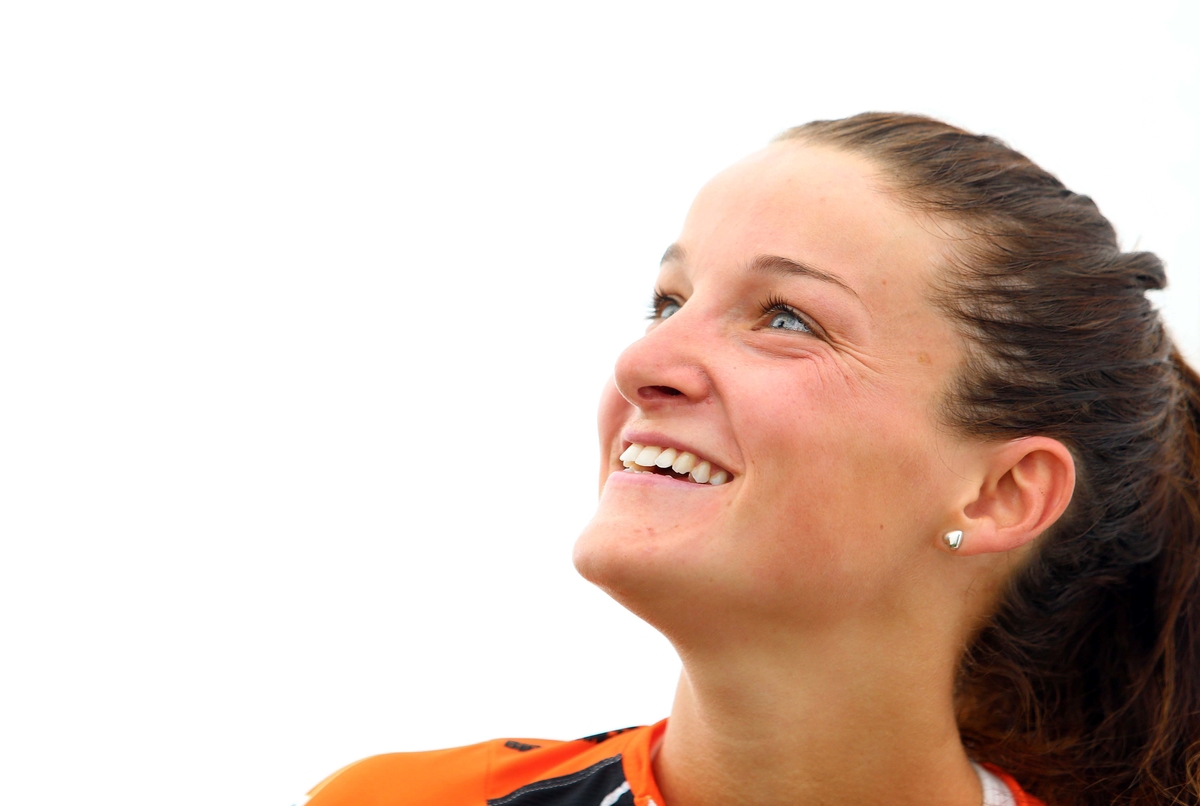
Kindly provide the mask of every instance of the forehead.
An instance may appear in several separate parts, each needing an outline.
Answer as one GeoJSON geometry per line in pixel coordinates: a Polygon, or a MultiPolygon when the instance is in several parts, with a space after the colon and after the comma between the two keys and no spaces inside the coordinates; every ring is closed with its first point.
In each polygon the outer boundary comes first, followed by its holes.
{"type": "Polygon", "coordinates": [[[901,283],[915,290],[926,288],[949,243],[933,220],[903,206],[887,188],[881,170],[865,158],[834,149],[793,142],[776,143],[721,172],[701,190],[688,214],[679,243],[695,261],[694,269],[702,265],[738,265],[760,254],[780,255],[824,268],[847,280],[860,294],[877,285],[901,283]]]}

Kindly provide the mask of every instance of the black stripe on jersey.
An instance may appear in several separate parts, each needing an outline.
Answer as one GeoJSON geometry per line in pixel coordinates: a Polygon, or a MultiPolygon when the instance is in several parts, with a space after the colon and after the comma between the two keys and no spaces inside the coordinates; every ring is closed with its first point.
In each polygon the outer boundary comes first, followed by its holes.
{"type": "Polygon", "coordinates": [[[626,732],[636,729],[636,727],[628,727],[609,731],[584,737],[579,740],[598,744],[626,732]]]}
{"type": "Polygon", "coordinates": [[[505,796],[487,801],[488,806],[602,806],[634,806],[633,794],[628,788],[621,764],[621,756],[617,755],[570,775],[538,781],[524,786],[505,796]],[[609,801],[610,797],[623,789],[617,796],[609,801]]]}

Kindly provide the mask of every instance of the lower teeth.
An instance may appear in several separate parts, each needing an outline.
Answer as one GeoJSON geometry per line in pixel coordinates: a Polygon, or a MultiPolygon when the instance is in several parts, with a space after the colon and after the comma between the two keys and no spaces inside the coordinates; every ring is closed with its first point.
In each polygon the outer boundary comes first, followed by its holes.
{"type": "Polygon", "coordinates": [[[641,469],[636,466],[626,466],[625,470],[628,472],[666,476],[677,480],[686,481],[694,483],[700,483],[687,474],[679,474],[674,472],[668,473],[664,473],[656,472],[651,469],[641,469]]]}
{"type": "Polygon", "coordinates": [[[726,471],[720,470],[714,472],[704,473],[704,463],[698,467],[704,480],[697,478],[696,471],[681,473],[673,469],[659,468],[655,466],[640,466],[630,460],[624,460],[625,470],[634,473],[649,473],[657,475],[664,475],[679,480],[702,485],[707,484],[720,485],[728,481],[729,477],[726,471]]]}

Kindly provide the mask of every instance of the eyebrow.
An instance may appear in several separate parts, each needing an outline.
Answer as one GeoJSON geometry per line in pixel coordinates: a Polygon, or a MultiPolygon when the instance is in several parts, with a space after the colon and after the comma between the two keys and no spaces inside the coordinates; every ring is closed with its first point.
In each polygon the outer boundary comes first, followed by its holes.
{"type": "MultiPolygon", "coordinates": [[[[858,298],[857,292],[842,279],[830,273],[798,261],[775,255],[758,255],[749,265],[749,270],[756,273],[790,276],[805,276],[836,285],[858,298]]],[[[686,257],[686,250],[678,244],[672,244],[665,252],[660,262],[660,266],[669,262],[683,262],[686,257]]]]}
{"type": "Polygon", "coordinates": [[[669,246],[663,255],[660,261],[660,266],[668,262],[683,262],[686,257],[686,252],[683,247],[676,243],[669,246]]]}
{"type": "Polygon", "coordinates": [[[854,296],[858,298],[857,292],[842,279],[830,273],[803,263],[785,257],[774,255],[759,255],[750,263],[750,270],[757,273],[775,274],[789,276],[804,276],[830,283],[840,287],[854,296]]]}

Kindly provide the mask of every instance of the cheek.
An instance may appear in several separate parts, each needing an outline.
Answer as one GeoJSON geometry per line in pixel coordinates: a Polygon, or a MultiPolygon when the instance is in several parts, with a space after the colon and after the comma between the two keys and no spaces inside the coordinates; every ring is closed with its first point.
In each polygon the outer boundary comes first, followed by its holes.
{"type": "MultiPolygon", "coordinates": [[[[777,535],[772,548],[794,558],[805,555],[833,571],[839,566],[857,567],[871,558],[857,556],[862,548],[880,560],[881,543],[903,553],[915,528],[933,511],[925,493],[937,462],[928,421],[902,399],[888,397],[814,366],[812,373],[769,396],[770,405],[756,408],[754,426],[746,431],[758,434],[758,445],[748,447],[747,454],[757,457],[753,469],[758,477],[758,500],[776,502],[755,512],[765,532],[777,535]]],[[[772,564],[782,559],[772,554],[772,564]]]]}
{"type": "Polygon", "coordinates": [[[610,468],[611,453],[619,438],[620,431],[627,421],[633,408],[617,390],[614,380],[610,376],[601,394],[598,416],[598,427],[600,443],[600,483],[602,488],[610,468]]]}

